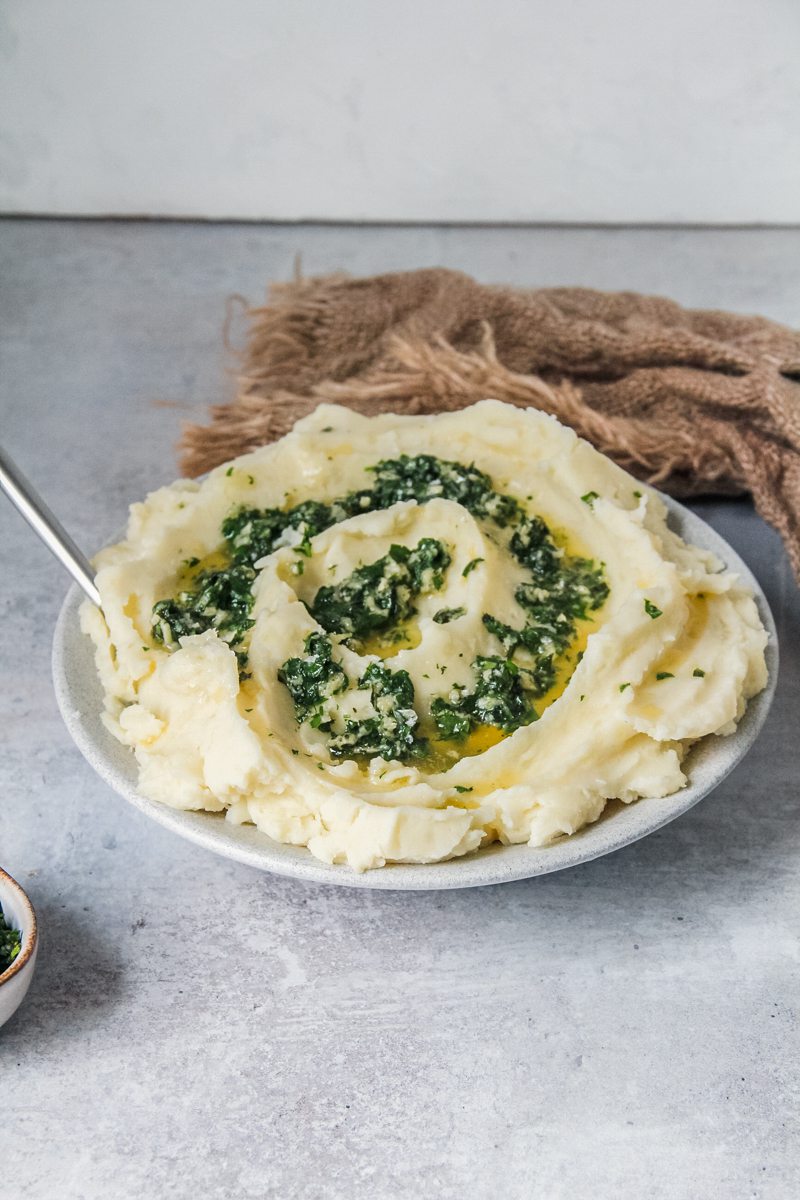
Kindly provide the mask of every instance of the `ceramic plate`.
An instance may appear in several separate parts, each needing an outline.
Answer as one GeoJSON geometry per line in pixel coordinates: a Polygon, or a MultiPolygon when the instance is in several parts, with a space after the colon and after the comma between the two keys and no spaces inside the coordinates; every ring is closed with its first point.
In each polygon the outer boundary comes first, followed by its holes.
{"type": "Polygon", "coordinates": [[[613,803],[601,819],[575,835],[544,848],[493,845],[466,856],[434,865],[394,865],[358,874],[343,866],[331,866],[316,859],[306,849],[279,844],[251,826],[228,825],[222,815],[175,810],[143,797],[137,790],[137,769],[133,751],[116,741],[101,723],[102,694],[94,663],[92,642],[79,631],[78,610],[83,598],[76,585],[68,592],[56,627],[53,652],[54,685],[61,713],[75,743],[101,778],[147,816],[181,836],[212,851],[260,869],[313,882],[364,888],[407,890],[448,889],[512,881],[575,866],[628,845],[683,814],[716,787],[747,753],[763,724],[771,703],[777,678],[778,652],[774,621],[766,599],[748,568],[729,545],[698,517],[669,497],[662,497],[670,510],[670,526],[684,539],[713,552],[752,589],[770,639],[766,652],[769,680],[767,688],[750,702],[734,736],[705,738],[689,754],[684,764],[689,786],[670,797],[624,805],[613,803]]]}
{"type": "Polygon", "coordinates": [[[0,970],[0,1026],[10,1019],[25,997],[32,981],[38,952],[38,936],[36,915],[29,899],[19,883],[0,868],[0,904],[6,923],[21,933],[21,951],[4,972],[0,970]]]}

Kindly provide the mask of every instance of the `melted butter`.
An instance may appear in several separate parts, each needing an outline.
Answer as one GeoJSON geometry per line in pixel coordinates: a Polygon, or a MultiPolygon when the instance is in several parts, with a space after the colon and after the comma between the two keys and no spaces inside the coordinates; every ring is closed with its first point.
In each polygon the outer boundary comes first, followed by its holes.
{"type": "Polygon", "coordinates": [[[225,569],[230,566],[231,560],[229,551],[223,546],[202,557],[192,565],[188,565],[188,562],[183,563],[176,576],[174,587],[180,591],[190,590],[196,582],[200,574],[205,571],[225,569]]]}
{"type": "Polygon", "coordinates": [[[396,628],[383,633],[376,633],[359,643],[359,652],[364,655],[372,655],[384,660],[391,658],[403,650],[416,648],[421,643],[421,635],[417,625],[409,625],[396,628]]]}
{"type": "MultiPolygon", "coordinates": [[[[511,736],[493,726],[483,725],[473,730],[462,743],[431,738],[429,752],[419,765],[421,770],[433,773],[444,772],[453,767],[461,758],[478,756],[511,736]]],[[[532,702],[539,717],[562,696],[578,664],[579,656],[585,651],[590,634],[601,627],[605,605],[595,611],[592,617],[576,621],[576,635],[566,651],[555,660],[556,676],[553,686],[541,697],[532,702]]],[[[570,531],[560,528],[551,530],[556,546],[570,557],[593,558],[591,551],[570,531]]],[[[471,807],[480,803],[470,794],[464,794],[447,802],[471,807]]]]}
{"type": "MultiPolygon", "coordinates": [[[[447,741],[434,737],[429,738],[429,752],[416,764],[424,774],[437,774],[449,770],[462,758],[476,757],[511,736],[494,726],[482,725],[473,730],[463,742],[447,741]]],[[[566,651],[555,661],[556,675],[554,684],[545,695],[532,702],[538,716],[559,699],[565,690],[577,665],[578,656],[585,650],[590,634],[600,627],[602,607],[590,618],[576,621],[576,636],[566,651]]],[[[358,649],[361,654],[385,660],[391,659],[403,650],[416,648],[422,642],[419,627],[414,623],[371,635],[360,643],[358,649]]],[[[223,546],[204,557],[191,567],[184,565],[178,573],[176,587],[182,590],[189,590],[202,572],[227,568],[231,563],[227,547],[223,546]]],[[[593,558],[591,551],[569,530],[551,527],[551,535],[555,544],[567,557],[593,558]]],[[[246,680],[241,684],[239,696],[239,711],[255,707],[257,690],[254,680],[246,680]]],[[[481,800],[465,792],[447,802],[467,808],[479,806],[481,800]]],[[[396,779],[389,785],[392,790],[406,785],[409,779],[396,779]]]]}
{"type": "Polygon", "coordinates": [[[429,738],[429,751],[420,764],[420,769],[432,773],[439,773],[450,769],[462,758],[476,756],[498,744],[508,736],[495,726],[481,725],[474,729],[463,742],[450,741],[434,737],[429,738]]]}
{"type": "Polygon", "coordinates": [[[430,738],[428,752],[417,763],[420,771],[426,774],[437,774],[445,772],[452,768],[462,756],[463,747],[453,742],[447,742],[440,739],[430,738]]]}
{"type": "Polygon", "coordinates": [[[533,702],[539,717],[551,705],[560,698],[567,686],[578,663],[578,656],[585,651],[590,634],[599,627],[597,620],[592,618],[576,621],[577,634],[565,653],[555,661],[556,675],[554,684],[544,695],[533,702]]]}
{"type": "MultiPolygon", "coordinates": [[[[446,772],[462,758],[478,756],[511,736],[494,726],[482,725],[472,731],[463,742],[448,741],[435,738],[430,738],[430,750],[420,764],[422,770],[433,773],[446,772]]],[[[577,620],[577,635],[565,653],[556,662],[556,679],[554,685],[546,694],[532,703],[539,716],[563,694],[577,665],[578,655],[585,651],[590,634],[598,628],[598,622],[593,619],[577,620]]]]}
{"type": "Polygon", "coordinates": [[[556,547],[564,552],[566,556],[593,559],[594,557],[591,551],[573,532],[562,527],[551,527],[551,536],[556,547]]]}
{"type": "Polygon", "coordinates": [[[130,619],[135,625],[140,613],[140,598],[136,595],[132,593],[129,597],[123,608],[123,614],[130,619]]]}
{"type": "Polygon", "coordinates": [[[153,674],[156,668],[156,662],[154,658],[150,658],[148,662],[147,668],[139,678],[133,681],[132,686],[134,694],[138,695],[139,689],[142,683],[153,674]]]}
{"type": "Polygon", "coordinates": [[[253,678],[249,678],[241,681],[238,696],[238,705],[241,712],[255,707],[259,691],[258,686],[253,678]]]}
{"type": "Polygon", "coordinates": [[[472,731],[464,741],[462,757],[471,757],[482,753],[502,741],[507,735],[496,727],[488,725],[481,725],[472,731]]]}

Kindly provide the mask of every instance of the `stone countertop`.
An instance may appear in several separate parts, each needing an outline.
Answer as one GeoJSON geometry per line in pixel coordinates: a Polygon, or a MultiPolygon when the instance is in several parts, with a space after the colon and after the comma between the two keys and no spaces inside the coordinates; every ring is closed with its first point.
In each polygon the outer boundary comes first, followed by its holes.
{"type": "MultiPolygon", "coordinates": [[[[782,674],[769,722],[747,760],[697,809],[636,845],[568,872],[495,888],[436,894],[375,893],[301,885],[210,856],[138,815],[94,776],[63,730],[50,685],[50,641],[67,580],[9,506],[0,504],[2,640],[0,644],[0,861],[28,890],[41,920],[41,955],[29,998],[0,1034],[0,1194],[12,1200],[126,1200],[141,1197],[399,1198],[685,1200],[797,1195],[800,828],[797,799],[800,598],[778,538],[743,501],[693,505],[747,560],[769,596],[781,635],[782,674]]],[[[220,337],[227,295],[238,292],[257,302],[268,280],[287,278],[299,253],[307,274],[343,268],[357,274],[438,264],[462,268],[485,280],[627,288],[668,294],[687,304],[756,311],[796,325],[800,317],[800,231],[272,226],[8,220],[0,224],[0,437],[82,546],[91,552],[123,526],[127,504],[176,475],[174,445],[181,424],[230,394],[232,365],[220,337]]]]}

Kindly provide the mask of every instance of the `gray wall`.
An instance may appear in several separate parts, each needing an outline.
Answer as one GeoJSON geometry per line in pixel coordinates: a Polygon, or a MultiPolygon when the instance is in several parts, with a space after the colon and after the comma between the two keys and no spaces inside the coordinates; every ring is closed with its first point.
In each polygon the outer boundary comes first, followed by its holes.
{"type": "Polygon", "coordinates": [[[795,0],[425,0],[36,0],[0,0],[0,210],[17,212],[444,221],[793,222],[800,220],[800,7],[795,0]]]}

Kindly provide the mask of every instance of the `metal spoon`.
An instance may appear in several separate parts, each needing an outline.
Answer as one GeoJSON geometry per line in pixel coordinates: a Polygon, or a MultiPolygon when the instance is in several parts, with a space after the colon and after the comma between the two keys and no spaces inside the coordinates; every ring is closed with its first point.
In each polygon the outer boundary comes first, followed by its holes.
{"type": "Polygon", "coordinates": [[[101,603],[99,593],[94,580],[94,572],[92,566],[8,455],[0,448],[0,487],[36,533],[79,585],[90,600],[99,607],[101,603]]]}

